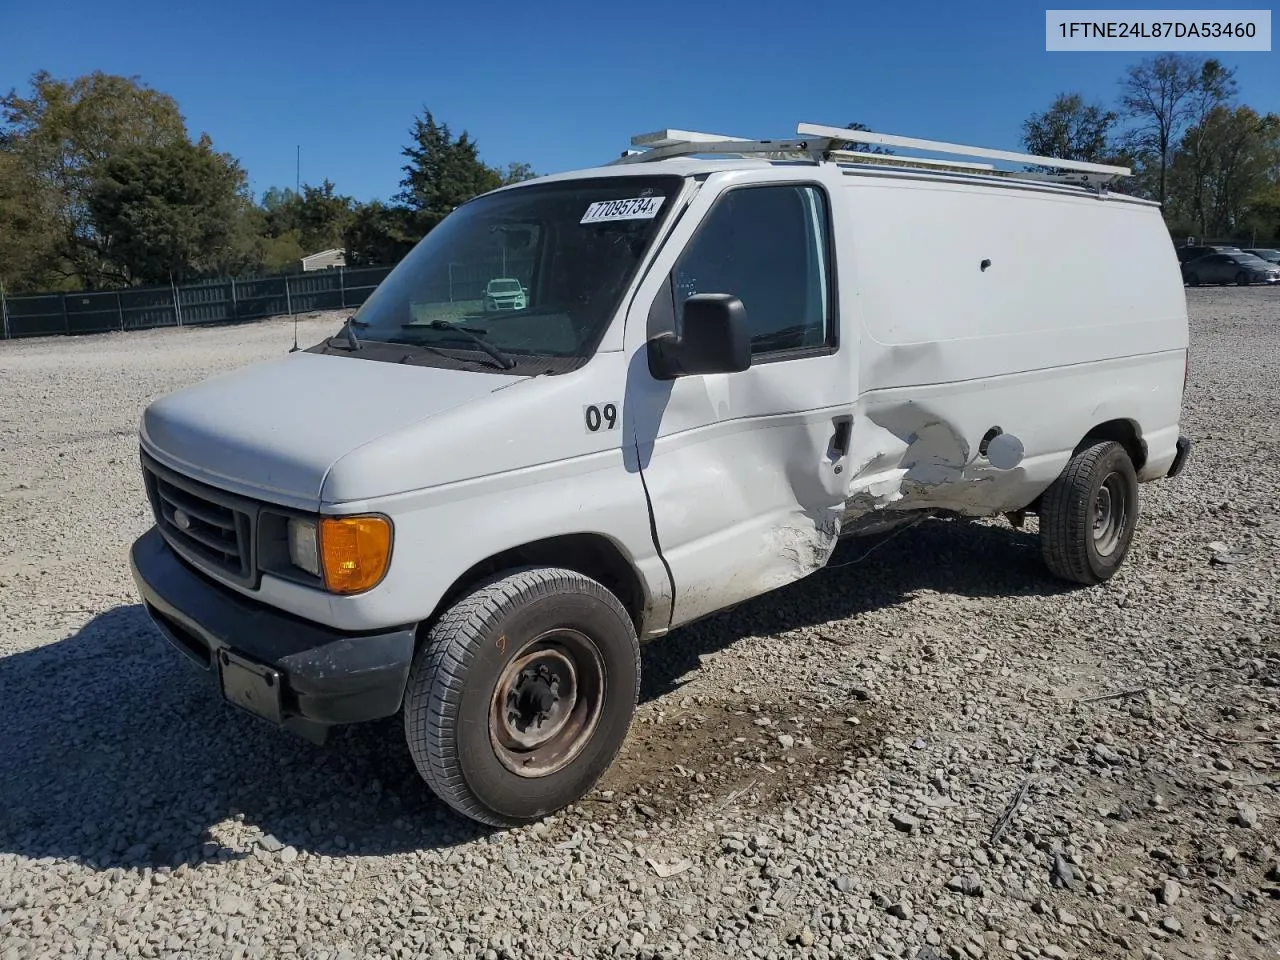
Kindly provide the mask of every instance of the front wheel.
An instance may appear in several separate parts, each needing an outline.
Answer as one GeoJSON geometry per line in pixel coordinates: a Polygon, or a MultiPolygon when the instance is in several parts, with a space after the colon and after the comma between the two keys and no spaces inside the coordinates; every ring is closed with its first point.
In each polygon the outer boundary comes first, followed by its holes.
{"type": "Polygon", "coordinates": [[[1200,285],[1200,280],[1197,273],[1190,273],[1188,276],[1187,281],[1189,285],[1194,287],[1200,285]]]}
{"type": "Polygon", "coordinates": [[[1093,443],[1078,450],[1063,471],[1043,495],[1040,513],[1040,539],[1043,559],[1052,573],[1061,579],[1087,585],[1095,585],[1110,579],[1122,564],[1130,548],[1139,513],[1139,491],[1135,468],[1125,448],[1114,440],[1093,443]]]}
{"type": "Polygon", "coordinates": [[[1250,275],[1243,270],[1236,275],[1236,284],[1242,286],[1250,284],[1250,275]]]}
{"type": "Polygon", "coordinates": [[[537,820],[584,797],[613,762],[625,739],[638,700],[640,671],[638,639],[629,615],[615,596],[595,580],[563,568],[530,568],[506,573],[463,596],[436,622],[415,660],[406,694],[404,723],[409,747],[419,774],[440,798],[463,815],[493,826],[512,826],[537,820]]]}

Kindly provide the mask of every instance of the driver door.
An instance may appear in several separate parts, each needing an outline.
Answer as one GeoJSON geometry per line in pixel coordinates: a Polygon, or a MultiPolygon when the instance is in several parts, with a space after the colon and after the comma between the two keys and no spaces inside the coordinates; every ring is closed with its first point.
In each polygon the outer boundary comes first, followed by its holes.
{"type": "Polygon", "coordinates": [[[713,196],[705,185],[639,290],[627,326],[627,350],[633,361],[627,400],[639,467],[648,493],[656,541],[674,582],[673,627],[809,575],[825,563],[835,546],[850,471],[846,461],[854,406],[854,364],[839,342],[831,200],[824,186],[811,182],[778,183],[775,170],[767,182],[736,181],[713,196]],[[684,299],[698,293],[729,293],[743,301],[752,338],[752,365],[744,372],[658,380],[647,367],[646,340],[679,328],[684,299]]]}

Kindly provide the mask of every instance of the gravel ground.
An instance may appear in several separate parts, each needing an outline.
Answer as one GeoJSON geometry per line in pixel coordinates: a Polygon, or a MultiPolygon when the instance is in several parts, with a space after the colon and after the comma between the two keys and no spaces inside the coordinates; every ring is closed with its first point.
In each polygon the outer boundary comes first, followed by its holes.
{"type": "MultiPolygon", "coordinates": [[[[318,748],[234,712],[150,627],[132,591],[125,548],[149,523],[137,467],[135,424],[147,401],[200,377],[288,349],[289,323],[3,343],[0,350],[0,660],[0,957],[570,957],[1280,957],[1280,666],[1276,494],[1280,487],[1280,289],[1190,289],[1194,347],[1185,428],[1197,445],[1183,478],[1145,487],[1140,534],[1124,571],[1104,588],[1068,590],[1042,572],[1033,529],[999,523],[926,522],[892,538],[856,565],[868,544],[843,546],[833,568],[647,647],[642,708],[622,756],[600,787],[577,807],[530,828],[495,833],[453,816],[418,781],[395,721],[347,731],[318,748]]],[[[306,344],[337,327],[326,317],[301,322],[306,344]]]]}

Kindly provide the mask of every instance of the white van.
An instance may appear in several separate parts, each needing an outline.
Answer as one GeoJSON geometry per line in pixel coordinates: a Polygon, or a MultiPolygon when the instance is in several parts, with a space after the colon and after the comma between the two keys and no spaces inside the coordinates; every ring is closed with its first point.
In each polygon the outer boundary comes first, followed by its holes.
{"type": "Polygon", "coordinates": [[[495,825],[529,822],[583,797],[618,754],[638,700],[641,643],[823,568],[838,540],[927,516],[1038,518],[1045,563],[1056,576],[1088,586],[1111,578],[1126,556],[1139,514],[1139,484],[1178,474],[1190,447],[1178,432],[1189,338],[1177,255],[1155,204],[1106,190],[1128,170],[859,131],[858,141],[915,150],[911,158],[850,152],[844,128],[801,125],[793,140],[754,141],[671,130],[643,137],[611,164],[508,186],[463,204],[417,245],[336,335],[308,349],[230,372],[162,398],[145,410],[139,431],[143,472],[156,524],[131,547],[133,576],[162,634],[210,672],[228,702],[315,739],[331,726],[402,714],[409,747],[424,781],[458,812],[495,825]],[[485,310],[490,279],[516,281],[527,294],[519,309],[485,310]],[[999,170],[989,159],[1058,170],[1046,173],[999,170]]]}

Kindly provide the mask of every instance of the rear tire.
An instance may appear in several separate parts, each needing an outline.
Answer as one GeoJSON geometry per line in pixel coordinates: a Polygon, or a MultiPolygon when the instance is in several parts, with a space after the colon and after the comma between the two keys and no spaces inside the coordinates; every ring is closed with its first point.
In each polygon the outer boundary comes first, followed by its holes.
{"type": "Polygon", "coordinates": [[[1043,495],[1040,513],[1040,533],[1042,556],[1051,573],[1063,580],[1086,585],[1096,585],[1110,579],[1122,564],[1130,548],[1139,513],[1139,491],[1135,468],[1125,448],[1116,441],[1093,442],[1078,450],[1063,471],[1043,495]]]}
{"type": "Polygon", "coordinates": [[[481,823],[506,827],[535,821],[582,798],[613,762],[625,739],[638,700],[640,675],[639,644],[631,619],[617,598],[599,583],[571,570],[556,568],[530,568],[503,573],[460,598],[435,624],[415,659],[406,693],[404,720],[409,749],[421,777],[451,808],[481,823]]]}
{"type": "Polygon", "coordinates": [[[1200,285],[1200,281],[1197,273],[1192,273],[1188,275],[1188,284],[1194,287],[1200,285]]]}

